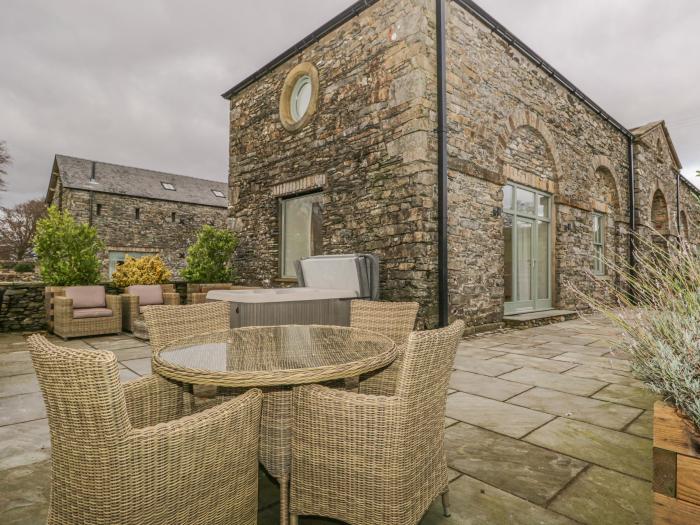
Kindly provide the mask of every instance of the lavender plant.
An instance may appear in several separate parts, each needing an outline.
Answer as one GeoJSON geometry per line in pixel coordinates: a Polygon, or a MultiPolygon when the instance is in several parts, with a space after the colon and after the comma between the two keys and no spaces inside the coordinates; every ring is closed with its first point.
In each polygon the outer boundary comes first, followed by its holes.
{"type": "Polygon", "coordinates": [[[616,304],[603,303],[579,290],[574,290],[591,305],[624,331],[625,336],[617,347],[629,354],[633,373],[652,390],[683,413],[694,424],[696,435],[700,426],[700,258],[695,247],[685,242],[667,241],[656,234],[650,239],[634,234],[638,263],[633,267],[626,263],[605,262],[609,272],[618,274],[627,286],[617,287],[610,281],[605,283],[616,304]]]}

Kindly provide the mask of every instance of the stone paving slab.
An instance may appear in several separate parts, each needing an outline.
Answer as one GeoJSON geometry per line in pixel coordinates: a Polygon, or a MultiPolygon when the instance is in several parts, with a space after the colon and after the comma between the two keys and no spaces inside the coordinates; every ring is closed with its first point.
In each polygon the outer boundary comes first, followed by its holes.
{"type": "Polygon", "coordinates": [[[41,393],[30,393],[0,398],[0,427],[6,425],[40,419],[46,417],[46,413],[43,399],[41,393]]]}
{"type": "Polygon", "coordinates": [[[508,437],[463,423],[459,423],[446,430],[445,437],[448,465],[456,470],[474,478],[505,490],[529,501],[543,505],[551,499],[589,464],[582,461],[508,437]]]}
{"type": "Polygon", "coordinates": [[[592,466],[561,493],[552,503],[549,508],[588,525],[636,525],[651,523],[652,501],[651,483],[595,466],[592,466]]]}
{"type": "Polygon", "coordinates": [[[590,395],[600,390],[607,384],[597,380],[578,378],[545,371],[539,369],[526,367],[500,376],[500,378],[530,385],[542,387],[569,393],[581,395],[590,395]]]}
{"type": "Polygon", "coordinates": [[[576,366],[575,363],[560,361],[555,361],[551,359],[547,359],[515,354],[505,354],[505,355],[489,360],[495,363],[500,363],[511,364],[520,367],[528,367],[535,368],[547,371],[560,373],[576,366]]]}
{"type": "Polygon", "coordinates": [[[46,523],[46,518],[50,493],[50,462],[47,460],[4,470],[0,470],[0,512],[2,525],[37,525],[46,523]]]}
{"type": "Polygon", "coordinates": [[[451,517],[443,517],[439,504],[433,504],[419,525],[575,525],[575,522],[564,516],[534,504],[516,496],[465,475],[450,484],[451,517]]]}
{"type": "Polygon", "coordinates": [[[653,434],[653,411],[649,410],[643,412],[636,420],[627,427],[626,432],[651,439],[653,434]]]}
{"type": "Polygon", "coordinates": [[[595,464],[646,480],[650,480],[652,471],[651,454],[652,444],[650,440],[589,424],[564,418],[557,418],[528,435],[525,441],[595,464]]]}
{"type": "Polygon", "coordinates": [[[517,369],[520,365],[497,362],[470,357],[462,355],[457,355],[454,364],[454,368],[461,370],[488,376],[497,376],[511,371],[517,369]]]}
{"type": "Polygon", "coordinates": [[[496,350],[503,351],[512,354],[524,355],[534,357],[548,359],[563,353],[563,351],[550,349],[532,345],[522,345],[509,344],[493,348],[496,350]]]}
{"type": "Polygon", "coordinates": [[[594,379],[605,382],[625,385],[641,387],[642,383],[632,377],[630,373],[616,370],[608,369],[585,365],[579,365],[564,372],[564,374],[583,378],[594,379]]]}
{"type": "Polygon", "coordinates": [[[531,388],[531,386],[473,373],[457,370],[452,373],[449,385],[458,391],[475,394],[492,399],[503,401],[520,393],[531,388]]]}
{"type": "Polygon", "coordinates": [[[555,416],[470,394],[458,392],[447,397],[447,416],[451,418],[497,432],[511,437],[520,438],[553,418],[555,416]]]}
{"type": "Polygon", "coordinates": [[[542,388],[536,387],[508,400],[509,403],[521,406],[555,415],[577,420],[616,430],[622,430],[641,414],[641,410],[613,403],[542,388]]]}
{"type": "Polygon", "coordinates": [[[151,357],[148,358],[134,359],[122,361],[122,364],[132,371],[140,375],[149,375],[151,372],[151,357]]]}
{"type": "Polygon", "coordinates": [[[551,342],[544,343],[538,348],[544,348],[553,350],[558,352],[557,355],[568,352],[573,352],[596,356],[600,356],[610,352],[610,348],[603,348],[599,347],[578,345],[570,343],[558,342],[553,341],[551,342]]]}
{"type": "Polygon", "coordinates": [[[501,356],[506,354],[503,352],[499,352],[488,349],[479,348],[473,347],[468,347],[460,346],[457,351],[456,354],[457,357],[475,358],[485,360],[501,356]]]}
{"type": "Polygon", "coordinates": [[[655,401],[659,399],[659,397],[644,387],[635,387],[616,384],[612,384],[596,393],[593,397],[643,409],[651,410],[655,401]]]}
{"type": "Polygon", "coordinates": [[[35,374],[33,372],[28,374],[24,374],[11,376],[0,377],[0,397],[4,397],[13,395],[31,393],[41,391],[35,374]]]}
{"type": "Polygon", "coordinates": [[[0,427],[0,470],[22,466],[49,459],[50,455],[50,436],[47,418],[0,427]]]}
{"type": "Polygon", "coordinates": [[[23,374],[34,373],[30,355],[28,351],[16,351],[14,352],[0,354],[0,377],[5,377],[23,374]]]}
{"type": "Polygon", "coordinates": [[[554,357],[555,360],[575,363],[587,365],[596,366],[603,368],[609,368],[615,370],[630,371],[630,364],[625,360],[602,356],[598,357],[574,352],[568,352],[554,357]]]}

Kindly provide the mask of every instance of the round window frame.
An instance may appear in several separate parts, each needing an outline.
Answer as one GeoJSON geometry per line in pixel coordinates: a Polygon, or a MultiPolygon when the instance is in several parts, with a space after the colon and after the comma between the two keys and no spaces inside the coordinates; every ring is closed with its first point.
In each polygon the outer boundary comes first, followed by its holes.
{"type": "Polygon", "coordinates": [[[308,62],[304,62],[297,65],[290,71],[285,79],[282,89],[279,106],[279,114],[282,125],[287,131],[292,132],[298,131],[310,121],[316,112],[318,103],[319,87],[319,77],[318,72],[314,65],[308,62]],[[291,109],[292,99],[296,85],[304,77],[310,78],[311,92],[309,103],[305,113],[297,120],[293,118],[291,109]]]}

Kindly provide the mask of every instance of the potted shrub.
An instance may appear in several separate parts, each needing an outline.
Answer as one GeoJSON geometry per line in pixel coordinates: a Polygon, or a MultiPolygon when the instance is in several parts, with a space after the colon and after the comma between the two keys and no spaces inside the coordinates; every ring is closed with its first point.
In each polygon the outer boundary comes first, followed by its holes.
{"type": "Polygon", "coordinates": [[[90,285],[100,283],[102,264],[97,254],[105,248],[97,236],[96,229],[86,224],[77,222],[68,211],[61,211],[55,205],[48,208],[46,216],[38,221],[33,242],[34,253],[37,255],[40,275],[45,285],[45,299],[48,325],[51,330],[53,323],[53,295],[62,293],[63,288],[67,286],[90,285]]]}
{"type": "Polygon", "coordinates": [[[655,403],[653,418],[654,473],[653,482],[655,523],[700,523],[700,258],[693,247],[685,243],[658,245],[653,240],[635,236],[638,263],[635,268],[607,263],[608,268],[619,275],[633,293],[616,288],[610,283],[606,284],[621,308],[615,308],[599,303],[581,293],[593,307],[604,314],[623,330],[625,336],[619,346],[629,356],[633,373],[663,400],[655,403]]]}
{"type": "Polygon", "coordinates": [[[190,304],[205,302],[206,294],[209,290],[240,288],[233,285],[236,275],[232,260],[233,254],[238,244],[238,240],[235,234],[229,230],[216,228],[205,224],[198,233],[197,240],[188,249],[185,269],[181,272],[183,277],[188,281],[187,290],[187,299],[190,304]]]}

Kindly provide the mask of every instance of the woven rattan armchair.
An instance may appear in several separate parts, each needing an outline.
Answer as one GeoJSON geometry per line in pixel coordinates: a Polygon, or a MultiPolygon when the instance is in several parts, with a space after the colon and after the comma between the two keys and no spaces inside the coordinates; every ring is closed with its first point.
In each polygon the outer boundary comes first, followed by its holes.
{"type": "Polygon", "coordinates": [[[150,337],[150,343],[153,350],[160,349],[172,342],[187,337],[222,330],[230,329],[230,303],[221,301],[212,302],[192,305],[170,306],[150,306],[143,309],[143,314],[150,337]]]}
{"type": "Polygon", "coordinates": [[[316,515],[337,519],[353,525],[416,525],[435,498],[441,494],[447,515],[448,474],[443,443],[445,406],[448,384],[458,342],[464,330],[464,322],[458,321],[444,329],[412,333],[409,338],[393,396],[370,396],[314,385],[295,388],[292,449],[291,504],[292,524],[297,524],[298,515],[316,515]]]}
{"type": "Polygon", "coordinates": [[[258,446],[262,393],[254,389],[232,400],[191,416],[182,417],[182,393],[180,387],[157,376],[150,376],[121,385],[116,357],[109,351],[71,349],[55,346],[39,335],[29,337],[31,355],[45,401],[51,434],[52,480],[48,524],[133,525],[186,524],[255,525],[257,514],[258,446]]]}
{"type": "Polygon", "coordinates": [[[99,288],[97,287],[70,287],[55,293],[53,300],[53,333],[65,339],[77,337],[112,334],[120,333],[122,326],[122,319],[121,302],[119,296],[113,295],[105,295],[102,288],[102,298],[103,302],[100,307],[79,308],[74,306],[74,299],[66,295],[66,290],[81,288],[99,288]],[[81,318],[80,313],[88,314],[81,318]]]}
{"type": "Polygon", "coordinates": [[[392,339],[401,351],[399,357],[389,366],[381,370],[360,377],[360,393],[375,395],[390,395],[394,390],[397,374],[402,362],[402,354],[409,336],[414,329],[419,305],[415,302],[387,302],[360,300],[352,300],[351,305],[351,326],[380,333],[392,339]]]}
{"type": "MultiPolygon", "coordinates": [[[[147,305],[141,304],[139,296],[135,294],[129,293],[130,287],[121,295],[122,301],[123,329],[132,333],[144,339],[148,338],[148,334],[144,333],[144,325],[143,310],[147,305]]],[[[162,291],[162,301],[159,303],[149,303],[149,305],[155,304],[170,305],[180,305],[180,295],[177,293],[173,284],[160,284],[162,291]]]]}

